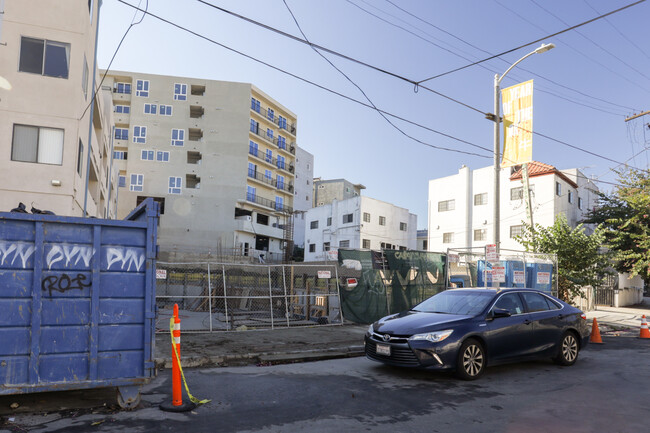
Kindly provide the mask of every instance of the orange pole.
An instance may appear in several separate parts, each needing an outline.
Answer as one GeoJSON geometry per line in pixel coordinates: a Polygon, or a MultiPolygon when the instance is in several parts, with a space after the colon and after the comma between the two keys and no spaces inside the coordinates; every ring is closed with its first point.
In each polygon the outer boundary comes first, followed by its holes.
{"type": "Polygon", "coordinates": [[[172,357],[173,361],[172,366],[172,397],[173,395],[172,404],[174,406],[182,406],[182,389],[180,367],[179,362],[181,354],[180,349],[180,339],[181,333],[180,326],[179,309],[178,304],[174,304],[173,312],[174,318],[174,325],[173,336],[176,347],[177,357],[172,346],[172,357]]]}

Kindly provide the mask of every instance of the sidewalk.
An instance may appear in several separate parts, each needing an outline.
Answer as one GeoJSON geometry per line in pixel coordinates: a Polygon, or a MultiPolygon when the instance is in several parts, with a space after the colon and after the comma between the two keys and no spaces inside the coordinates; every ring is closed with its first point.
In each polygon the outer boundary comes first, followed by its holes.
{"type": "Polygon", "coordinates": [[[621,330],[628,329],[639,330],[642,316],[646,315],[646,319],[650,319],[650,298],[644,297],[642,303],[632,306],[614,308],[616,307],[597,306],[595,311],[586,312],[588,320],[596,319],[599,325],[603,325],[607,328],[614,330],[621,330]]]}

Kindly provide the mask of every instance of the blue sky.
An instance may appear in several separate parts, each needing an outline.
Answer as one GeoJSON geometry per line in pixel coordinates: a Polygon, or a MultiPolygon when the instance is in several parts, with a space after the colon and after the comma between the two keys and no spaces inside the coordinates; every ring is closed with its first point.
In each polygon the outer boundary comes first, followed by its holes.
{"type": "MultiPolygon", "coordinates": [[[[383,119],[376,111],[327,92],[164,23],[148,15],[130,30],[110,69],[253,83],[298,115],[298,144],[314,155],[314,176],[325,178],[343,178],[366,185],[365,195],[401,206],[418,215],[418,228],[426,228],[428,180],[456,173],[463,163],[473,169],[492,165],[491,153],[399,120],[390,119],[401,131],[430,145],[475,153],[479,156],[439,150],[410,139],[383,119]]],[[[650,140],[649,116],[625,123],[626,116],[650,109],[650,25],[650,2],[646,2],[542,42],[556,44],[555,50],[532,56],[513,69],[503,81],[503,87],[531,79],[535,80],[533,130],[553,139],[533,136],[533,158],[561,169],[577,167],[605,182],[615,182],[616,176],[609,170],[622,161],[646,170],[650,156],[644,150],[650,140]],[[615,161],[610,161],[575,150],[554,140],[580,147],[615,161]]],[[[423,0],[285,0],[310,41],[415,82],[437,75],[528,43],[634,2],[630,0],[459,0],[455,1],[423,0]]],[[[196,0],[150,0],[148,11],[218,42],[367,104],[362,92],[309,47],[219,11],[196,0]]],[[[426,127],[492,150],[493,126],[483,114],[421,88],[415,93],[413,84],[335,56],[323,54],[361,88],[378,108],[426,127]]],[[[425,82],[427,87],[481,111],[493,112],[493,82],[495,73],[503,73],[509,65],[541,44],[537,43],[492,60],[425,82]]],[[[214,4],[299,37],[300,33],[283,0],[207,0],[214,4]]],[[[98,57],[98,68],[106,68],[135,11],[116,0],[104,0],[101,12],[98,57]]],[[[144,8],[147,0],[124,0],[144,8]]],[[[600,189],[609,190],[612,186],[601,182],[600,189]]]]}

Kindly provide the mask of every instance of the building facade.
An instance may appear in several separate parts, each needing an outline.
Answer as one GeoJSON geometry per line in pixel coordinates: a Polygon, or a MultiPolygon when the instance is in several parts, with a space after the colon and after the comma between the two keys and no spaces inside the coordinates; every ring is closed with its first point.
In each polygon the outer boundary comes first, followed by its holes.
{"type": "Polygon", "coordinates": [[[366,187],[361,184],[354,184],[344,179],[323,180],[320,178],[314,178],[313,183],[313,207],[323,206],[328,204],[335,200],[341,201],[361,195],[361,191],[366,187]]]}
{"type": "MultiPolygon", "coordinates": [[[[428,222],[429,251],[445,252],[449,248],[461,248],[482,247],[493,242],[494,228],[492,197],[493,193],[493,166],[472,170],[463,165],[458,174],[429,181],[428,222]]],[[[564,214],[572,227],[576,227],[588,210],[592,209],[596,202],[598,189],[595,184],[577,169],[559,170],[552,166],[538,162],[530,162],[529,167],[529,178],[533,223],[551,227],[558,215],[564,214]]],[[[500,172],[500,246],[504,249],[520,250],[523,248],[514,238],[522,232],[524,221],[528,221],[527,211],[521,169],[504,168],[500,172]]],[[[588,232],[592,229],[587,227],[588,232]]]]}
{"type": "Polygon", "coordinates": [[[296,168],[294,198],[294,245],[304,249],[305,217],[305,212],[312,208],[313,198],[313,178],[314,156],[299,146],[296,150],[296,168]]]}
{"type": "Polygon", "coordinates": [[[404,250],[416,248],[417,216],[406,209],[378,200],[363,196],[357,196],[344,200],[334,200],[330,203],[310,209],[305,214],[306,225],[305,232],[305,261],[335,260],[337,248],[369,249],[393,249],[404,250]]]}
{"type": "Polygon", "coordinates": [[[269,260],[280,261],[293,237],[291,219],[294,197],[297,116],[251,84],[128,72],[110,71],[104,83],[112,88],[115,111],[115,158],[120,175],[119,213],[123,214],[147,197],[152,197],[161,203],[162,214],[160,219],[159,240],[163,259],[202,255],[245,256],[262,262],[269,260]]]}
{"type": "Polygon", "coordinates": [[[116,216],[116,192],[117,176],[111,166],[111,150],[112,106],[110,92],[99,91],[93,103],[93,73],[99,1],[86,2],[67,0],[54,3],[34,0],[1,2],[0,9],[0,141],[3,145],[0,160],[0,211],[8,211],[23,202],[29,212],[32,207],[68,216],[90,216],[112,218],[116,216]]]}

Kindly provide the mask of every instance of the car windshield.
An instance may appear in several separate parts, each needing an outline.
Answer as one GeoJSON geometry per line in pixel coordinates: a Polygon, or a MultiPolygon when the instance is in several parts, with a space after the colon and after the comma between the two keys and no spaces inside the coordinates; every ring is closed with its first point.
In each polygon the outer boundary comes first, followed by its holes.
{"type": "Polygon", "coordinates": [[[494,293],[490,291],[480,292],[475,292],[448,290],[437,294],[417,305],[413,309],[414,311],[436,313],[441,313],[463,315],[474,315],[480,313],[494,297],[494,293]]]}

